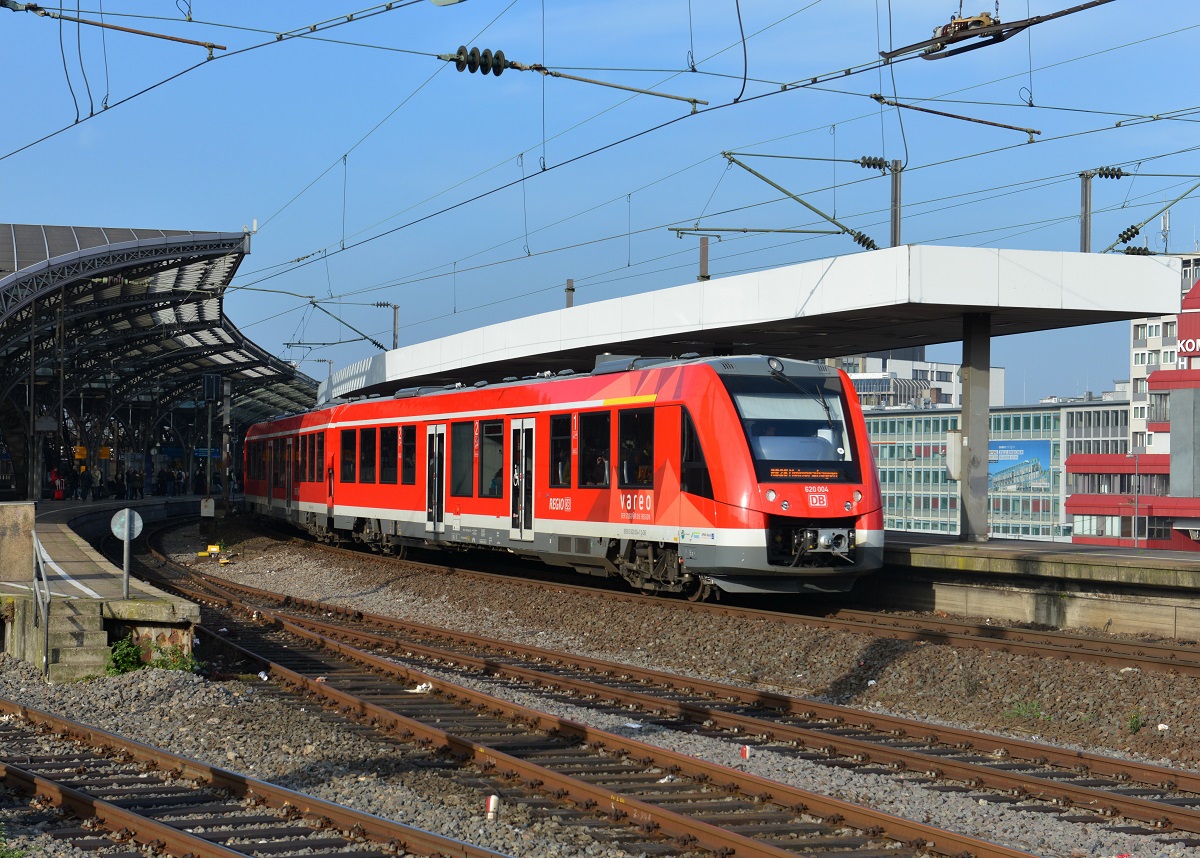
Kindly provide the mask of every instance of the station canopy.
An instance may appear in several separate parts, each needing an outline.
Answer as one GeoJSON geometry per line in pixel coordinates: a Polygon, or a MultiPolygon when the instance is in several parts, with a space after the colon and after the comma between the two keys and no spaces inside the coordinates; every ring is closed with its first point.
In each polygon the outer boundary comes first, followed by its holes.
{"type": "Polygon", "coordinates": [[[203,398],[203,376],[216,374],[232,384],[233,422],[241,424],[313,406],[317,383],[252,342],[236,328],[223,311],[223,295],[250,246],[250,234],[142,229],[0,224],[0,427],[9,450],[24,448],[32,424],[66,419],[81,430],[121,416],[145,425],[178,408],[196,408],[203,398]],[[150,420],[133,420],[135,408],[150,420]]]}

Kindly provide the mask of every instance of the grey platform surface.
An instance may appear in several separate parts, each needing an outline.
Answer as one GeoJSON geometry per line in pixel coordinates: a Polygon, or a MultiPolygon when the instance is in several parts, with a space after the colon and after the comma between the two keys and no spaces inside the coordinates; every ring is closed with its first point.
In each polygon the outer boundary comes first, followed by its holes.
{"type": "MultiPolygon", "coordinates": [[[[181,498],[152,498],[136,501],[40,501],[36,513],[36,529],[44,551],[44,558],[52,599],[100,600],[104,617],[133,622],[176,624],[198,622],[201,617],[198,606],[131,577],[129,583],[129,600],[123,598],[123,569],[109,561],[92,548],[87,539],[108,532],[113,514],[127,507],[136,511],[147,523],[169,517],[198,514],[198,498],[185,496],[181,498]]],[[[29,596],[31,583],[27,580],[0,581],[4,596],[29,596]]]]}

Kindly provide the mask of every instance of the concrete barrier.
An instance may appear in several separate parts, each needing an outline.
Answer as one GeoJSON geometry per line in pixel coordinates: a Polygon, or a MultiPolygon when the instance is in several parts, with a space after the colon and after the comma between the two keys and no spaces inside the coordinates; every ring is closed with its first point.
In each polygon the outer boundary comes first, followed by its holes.
{"type": "Polygon", "coordinates": [[[0,581],[28,583],[32,581],[34,556],[33,549],[33,533],[35,522],[35,504],[31,502],[9,502],[0,504],[0,581]]]}

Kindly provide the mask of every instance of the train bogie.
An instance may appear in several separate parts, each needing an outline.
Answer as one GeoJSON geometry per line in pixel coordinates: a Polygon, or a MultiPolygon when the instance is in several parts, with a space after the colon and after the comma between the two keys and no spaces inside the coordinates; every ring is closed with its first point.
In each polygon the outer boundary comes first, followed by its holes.
{"type": "Polygon", "coordinates": [[[356,542],[390,555],[412,547],[499,549],[591,575],[620,577],[639,590],[703,595],[709,592],[785,592],[842,590],[882,562],[882,517],[879,489],[862,418],[849,377],[825,365],[754,356],[599,365],[592,374],[539,378],[501,385],[399,393],[394,398],[345,403],[251,427],[246,444],[246,495],[252,511],[294,524],[327,541],[356,542]]]}

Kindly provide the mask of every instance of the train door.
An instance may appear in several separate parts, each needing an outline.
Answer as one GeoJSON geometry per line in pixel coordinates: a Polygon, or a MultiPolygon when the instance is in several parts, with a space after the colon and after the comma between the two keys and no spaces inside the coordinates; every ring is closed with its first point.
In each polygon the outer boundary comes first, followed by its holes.
{"type": "Polygon", "coordinates": [[[288,437],[285,443],[284,470],[283,478],[284,484],[284,496],[285,514],[287,519],[292,520],[293,505],[294,464],[296,452],[293,437],[288,437]]]}
{"type": "Polygon", "coordinates": [[[510,471],[512,475],[511,486],[511,521],[510,538],[514,540],[531,541],[534,537],[533,490],[534,480],[534,422],[533,417],[511,420],[510,471]]]}
{"type": "Polygon", "coordinates": [[[434,424],[427,427],[427,518],[425,528],[426,533],[444,533],[445,449],[446,424],[434,424]]]}

